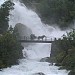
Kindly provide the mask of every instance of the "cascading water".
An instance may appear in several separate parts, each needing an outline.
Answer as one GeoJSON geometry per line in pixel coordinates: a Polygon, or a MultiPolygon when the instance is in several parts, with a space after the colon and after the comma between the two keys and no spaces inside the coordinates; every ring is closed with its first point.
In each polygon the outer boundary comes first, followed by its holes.
{"type": "MultiPolygon", "coordinates": [[[[66,75],[69,73],[65,70],[58,70],[58,67],[54,66],[49,66],[49,63],[45,62],[40,62],[39,60],[45,57],[49,57],[50,55],[50,48],[51,44],[36,44],[32,45],[33,44],[29,45],[30,46],[24,48],[23,53],[24,54],[28,55],[27,56],[27,57],[20,60],[20,64],[18,65],[13,66],[10,68],[3,69],[0,73],[0,75],[37,75],[37,73],[41,72],[45,74],[46,75],[66,75]]],[[[59,37],[65,32],[63,32],[59,30],[58,29],[56,34],[56,29],[52,28],[54,27],[50,27],[48,26],[43,24],[37,14],[31,10],[28,10],[23,4],[18,1],[14,1],[15,5],[14,7],[15,9],[9,13],[13,14],[12,15],[11,17],[10,15],[10,20],[9,24],[12,25],[14,26],[12,27],[14,27],[16,23],[20,23],[24,24],[30,28],[34,34],[38,36],[39,35],[43,35],[43,34],[47,36],[48,37],[52,36],[54,37],[58,37],[59,35],[59,37]]]]}

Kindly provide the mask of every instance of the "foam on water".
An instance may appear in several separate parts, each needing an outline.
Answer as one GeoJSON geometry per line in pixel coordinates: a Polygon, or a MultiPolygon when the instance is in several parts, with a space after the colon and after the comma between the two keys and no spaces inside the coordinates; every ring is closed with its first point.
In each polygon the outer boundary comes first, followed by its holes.
{"type": "Polygon", "coordinates": [[[52,45],[48,44],[36,44],[35,46],[29,45],[31,46],[28,46],[26,50],[25,50],[29,59],[40,59],[45,57],[49,57],[50,55],[50,49],[51,47],[50,46],[52,45]]]}
{"type": "MultiPolygon", "coordinates": [[[[27,57],[18,61],[20,61],[19,65],[15,65],[9,68],[7,68],[3,69],[0,73],[0,75],[36,75],[35,73],[41,72],[45,74],[46,75],[68,75],[68,72],[65,70],[58,70],[58,67],[51,65],[53,66],[49,66],[50,63],[46,62],[41,62],[39,61],[41,58],[48,57],[50,56],[51,44],[34,44],[28,45],[30,46],[24,48],[23,52],[24,58],[25,56],[27,57]]],[[[22,4],[18,1],[14,1],[15,5],[14,7],[15,9],[9,13],[13,14],[10,16],[10,19],[9,24],[12,25],[14,26],[12,27],[14,27],[16,23],[20,23],[24,24],[30,28],[33,32],[35,35],[42,35],[44,34],[48,37],[52,36],[53,37],[59,37],[64,33],[66,32],[62,31],[61,31],[54,28],[53,27],[44,25],[41,21],[37,14],[31,10],[27,9],[25,5],[22,4]]]]}
{"type": "Polygon", "coordinates": [[[58,67],[54,66],[49,66],[49,63],[45,62],[39,62],[34,60],[30,60],[22,59],[20,65],[14,66],[13,66],[10,68],[4,69],[1,73],[0,71],[0,75],[35,75],[35,73],[41,72],[45,74],[46,75],[67,75],[67,71],[65,70],[58,70],[58,67]]]}

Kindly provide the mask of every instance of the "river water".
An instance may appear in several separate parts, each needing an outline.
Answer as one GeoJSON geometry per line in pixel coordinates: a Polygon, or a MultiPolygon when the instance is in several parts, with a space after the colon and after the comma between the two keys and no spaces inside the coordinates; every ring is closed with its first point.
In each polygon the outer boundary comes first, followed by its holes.
{"type": "MultiPolygon", "coordinates": [[[[41,44],[37,43],[39,44],[30,44],[29,46],[24,48],[23,53],[24,58],[26,54],[27,57],[19,60],[19,65],[15,65],[9,68],[10,67],[3,69],[4,70],[0,71],[0,75],[39,75],[36,73],[40,73],[40,72],[46,75],[68,75],[68,72],[65,70],[58,70],[59,67],[57,67],[53,65],[48,65],[51,63],[45,62],[40,62],[40,58],[41,59],[45,57],[50,57],[51,48],[51,44],[45,44],[45,43],[43,44],[39,43],[41,44]]],[[[36,13],[29,9],[27,9],[27,8],[24,4],[19,2],[20,1],[14,1],[15,5],[14,7],[15,9],[9,13],[13,14],[10,16],[10,19],[9,24],[13,26],[14,27],[16,23],[21,23],[25,25],[31,29],[33,33],[34,34],[38,36],[39,35],[45,35],[49,38],[50,37],[54,38],[52,37],[57,37],[57,38],[62,36],[65,32],[66,31],[60,31],[60,29],[56,28],[56,29],[53,27],[46,25],[42,23],[40,18],[39,17],[36,13]]]]}

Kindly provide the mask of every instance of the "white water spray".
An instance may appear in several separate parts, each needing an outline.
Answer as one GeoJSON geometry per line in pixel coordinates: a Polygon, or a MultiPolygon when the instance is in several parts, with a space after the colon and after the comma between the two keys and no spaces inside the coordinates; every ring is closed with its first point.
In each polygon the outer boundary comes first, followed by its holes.
{"type": "Polygon", "coordinates": [[[64,31],[57,30],[50,26],[47,25],[45,25],[41,22],[41,19],[39,18],[38,15],[34,12],[32,10],[29,9],[27,9],[27,7],[23,3],[21,3],[18,1],[13,3],[15,3],[15,6],[14,7],[15,7],[14,11],[11,11],[11,13],[12,15],[10,16],[10,22],[9,23],[10,25],[13,25],[13,28],[15,26],[16,23],[21,23],[27,26],[28,27],[32,30],[33,33],[38,36],[38,35],[43,35],[43,34],[49,37],[49,36],[60,37],[63,33],[66,33],[64,31]],[[57,32],[56,31],[57,31],[57,32]],[[55,32],[56,32],[56,33],[55,32]],[[55,33],[55,34],[54,34],[55,33]]]}
{"type": "MultiPolygon", "coordinates": [[[[30,45],[23,50],[23,54],[26,54],[27,56],[27,58],[25,59],[20,60],[20,64],[18,65],[13,66],[10,68],[3,69],[0,73],[0,75],[37,75],[35,74],[40,72],[44,73],[46,75],[66,75],[69,73],[65,70],[58,70],[58,67],[54,66],[49,66],[49,63],[45,62],[42,62],[38,61],[42,58],[51,56],[50,55],[50,49],[51,47],[50,46],[52,45],[48,44],[37,44],[33,45],[30,45]]],[[[14,25],[12,26],[14,27],[16,23],[21,23],[25,25],[31,29],[34,34],[38,36],[39,35],[43,35],[43,34],[47,36],[48,37],[52,36],[55,37],[59,37],[65,32],[62,32],[59,30],[58,29],[56,34],[56,29],[52,28],[54,27],[45,26],[41,21],[37,14],[31,10],[29,10],[25,7],[27,6],[25,6],[18,1],[14,1],[15,5],[14,7],[15,9],[9,13],[13,14],[12,15],[11,17],[10,15],[10,25],[14,25]],[[59,35],[56,35],[57,34],[59,35]]]]}

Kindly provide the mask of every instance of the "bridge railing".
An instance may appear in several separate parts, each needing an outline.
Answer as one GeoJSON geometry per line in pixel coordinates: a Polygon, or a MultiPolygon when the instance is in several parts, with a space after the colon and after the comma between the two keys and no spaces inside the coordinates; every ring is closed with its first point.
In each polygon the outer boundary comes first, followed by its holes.
{"type": "MultiPolygon", "coordinates": [[[[46,38],[48,37],[44,38],[43,40],[42,39],[38,40],[38,38],[32,39],[35,41],[55,41],[53,40],[56,39],[51,37],[50,39],[50,37],[46,38]]],[[[29,36],[20,36],[20,39],[18,40],[30,40],[31,42],[32,38],[31,40],[29,36]]]]}

